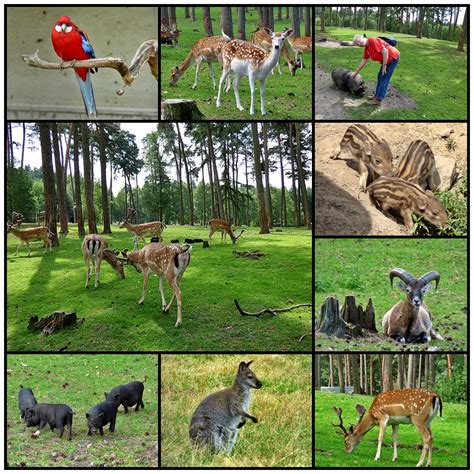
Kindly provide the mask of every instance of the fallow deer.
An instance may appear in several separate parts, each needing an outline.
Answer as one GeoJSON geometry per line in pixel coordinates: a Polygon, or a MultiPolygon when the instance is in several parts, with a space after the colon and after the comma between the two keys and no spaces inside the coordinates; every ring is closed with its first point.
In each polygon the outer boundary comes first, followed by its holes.
{"type": "Polygon", "coordinates": [[[137,250],[138,246],[138,240],[142,239],[145,244],[146,242],[145,236],[157,237],[163,240],[161,235],[165,227],[165,223],[159,221],[155,221],[141,224],[134,225],[129,222],[136,214],[136,210],[132,208],[128,208],[127,215],[119,225],[119,228],[126,228],[127,230],[135,235],[134,242],[134,250],[137,250]]]}
{"type": "Polygon", "coordinates": [[[177,303],[177,318],[175,326],[178,327],[182,324],[182,293],[179,286],[182,277],[190,261],[190,256],[191,246],[186,248],[173,244],[151,243],[144,246],[142,249],[130,252],[126,249],[121,252],[125,258],[121,258],[125,263],[133,266],[138,272],[143,273],[144,279],[143,289],[141,298],[138,303],[143,304],[145,300],[145,295],[147,290],[149,275],[156,274],[160,276],[160,281],[159,285],[162,302],[162,308],[163,312],[168,312],[176,296],[177,303]],[[164,295],[163,288],[163,278],[165,278],[173,291],[173,296],[167,305],[164,295]]]}
{"type": "Polygon", "coordinates": [[[303,54],[308,52],[312,52],[313,42],[312,37],[296,37],[290,38],[289,36],[288,41],[292,49],[295,54],[295,62],[298,62],[301,70],[304,67],[303,54]]]}
{"type": "Polygon", "coordinates": [[[28,251],[28,256],[30,256],[30,250],[29,243],[32,241],[43,241],[45,248],[44,253],[49,246],[50,251],[52,251],[52,237],[53,235],[49,230],[47,226],[42,226],[20,230],[16,228],[24,221],[24,216],[19,213],[13,212],[11,223],[7,223],[7,234],[11,233],[21,240],[14,255],[17,256],[19,250],[22,245],[26,244],[28,251]]]}
{"type": "Polygon", "coordinates": [[[122,262],[118,259],[119,252],[116,250],[112,250],[108,249],[108,243],[104,238],[96,234],[89,234],[84,237],[82,248],[82,252],[87,271],[85,287],[88,288],[93,266],[95,269],[95,281],[94,288],[97,288],[99,284],[101,262],[104,260],[110,265],[121,279],[125,278],[122,262]]]}
{"type": "Polygon", "coordinates": [[[219,82],[219,88],[216,106],[220,108],[221,102],[220,100],[223,83],[233,71],[236,75],[233,85],[237,108],[241,111],[245,109],[241,105],[238,89],[243,76],[248,76],[251,95],[250,115],[255,115],[254,106],[255,80],[259,80],[260,84],[261,115],[265,115],[265,82],[272,69],[278,62],[283,44],[285,39],[292,35],[294,30],[290,29],[283,32],[284,33],[274,32],[265,27],[265,32],[271,37],[272,43],[271,52],[267,52],[258,46],[242,40],[232,40],[222,32],[223,37],[229,41],[224,47],[222,51],[223,61],[223,72],[219,82]]]}
{"type": "Polygon", "coordinates": [[[226,236],[229,235],[231,239],[234,244],[240,236],[241,236],[245,229],[241,231],[239,235],[235,235],[233,230],[231,224],[225,220],[221,219],[212,219],[209,221],[210,231],[209,236],[209,240],[211,240],[213,234],[217,231],[221,231],[221,241],[226,239],[226,236]]]}
{"type": "Polygon", "coordinates": [[[431,466],[432,461],[433,439],[431,424],[436,414],[442,415],[442,400],[435,392],[420,388],[413,389],[393,390],[381,393],[375,397],[368,411],[359,403],[356,408],[360,416],[358,423],[348,429],[344,427],[342,417],[342,408],[333,407],[339,419],[339,424],[332,425],[341,429],[345,439],[345,453],[352,453],[365,435],[375,426],[379,426],[378,445],[375,458],[376,461],[380,459],[383,440],[387,426],[392,426],[393,434],[393,445],[394,451],[392,460],[396,461],[398,457],[397,450],[398,430],[399,424],[414,424],[423,439],[423,447],[417,467],[422,466],[427,453],[428,455],[426,466],[431,466]]]}
{"type": "MultiPolygon", "coordinates": [[[[251,42],[262,48],[267,52],[271,52],[272,48],[272,39],[270,35],[262,29],[260,29],[254,33],[251,42]]],[[[284,58],[288,66],[291,75],[295,77],[296,71],[300,64],[291,59],[286,43],[283,43],[281,54],[284,58]]],[[[282,74],[279,61],[278,61],[276,66],[278,70],[279,74],[282,74]]],[[[273,69],[272,72],[273,75],[273,69]]]]}
{"type": "Polygon", "coordinates": [[[222,49],[227,42],[226,39],[221,36],[213,36],[200,39],[194,44],[190,52],[183,62],[180,65],[173,68],[169,84],[171,86],[175,85],[189,67],[196,63],[196,69],[194,82],[191,88],[194,89],[197,87],[198,80],[201,64],[204,60],[209,66],[210,74],[214,89],[216,89],[216,81],[215,83],[213,64],[215,62],[222,63],[222,49]]]}

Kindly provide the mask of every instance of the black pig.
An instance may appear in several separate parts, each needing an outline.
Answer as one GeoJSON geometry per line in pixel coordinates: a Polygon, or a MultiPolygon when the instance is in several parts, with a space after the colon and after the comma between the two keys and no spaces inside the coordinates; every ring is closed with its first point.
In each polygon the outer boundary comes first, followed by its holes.
{"type": "Polygon", "coordinates": [[[88,426],[88,430],[87,435],[91,435],[99,431],[102,436],[104,435],[103,427],[110,423],[110,432],[114,432],[115,428],[118,405],[113,401],[104,401],[91,408],[86,415],[88,426]]]}
{"type": "Polygon", "coordinates": [[[38,404],[32,407],[26,408],[25,413],[25,419],[28,427],[31,427],[39,425],[39,429],[31,436],[38,438],[48,423],[52,432],[56,427],[59,431],[60,438],[62,437],[65,427],[68,426],[69,435],[68,439],[72,441],[72,424],[73,410],[68,405],[62,404],[38,404]]]}
{"type": "Polygon", "coordinates": [[[126,413],[128,412],[128,407],[132,407],[136,404],[135,411],[138,411],[140,406],[144,408],[143,398],[144,384],[139,381],[134,381],[127,384],[118,386],[113,388],[109,393],[104,392],[106,400],[115,402],[117,406],[123,405],[126,413]]]}
{"type": "Polygon", "coordinates": [[[19,397],[19,407],[21,416],[21,420],[25,418],[25,412],[26,408],[30,408],[37,405],[37,401],[33,393],[32,389],[23,387],[23,385],[20,385],[20,389],[18,399],[19,397]]]}
{"type": "Polygon", "coordinates": [[[350,92],[357,96],[363,96],[365,92],[364,79],[359,73],[354,79],[352,76],[352,71],[348,69],[344,68],[339,68],[332,71],[331,76],[335,84],[338,89],[350,92]]]}

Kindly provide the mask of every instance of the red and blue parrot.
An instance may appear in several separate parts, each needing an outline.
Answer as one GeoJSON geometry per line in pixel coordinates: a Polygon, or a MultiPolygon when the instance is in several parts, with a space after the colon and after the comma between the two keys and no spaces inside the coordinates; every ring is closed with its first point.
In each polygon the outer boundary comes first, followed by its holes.
{"type": "MultiPolygon", "coordinates": [[[[53,47],[56,53],[63,61],[84,60],[95,58],[95,54],[86,33],[78,28],[71,20],[68,16],[62,16],[57,21],[52,30],[51,36],[53,47]]],[[[75,72],[81,92],[86,110],[87,116],[97,117],[97,113],[92,85],[90,78],[90,73],[94,73],[98,69],[79,68],[75,68],[75,72]]]]}

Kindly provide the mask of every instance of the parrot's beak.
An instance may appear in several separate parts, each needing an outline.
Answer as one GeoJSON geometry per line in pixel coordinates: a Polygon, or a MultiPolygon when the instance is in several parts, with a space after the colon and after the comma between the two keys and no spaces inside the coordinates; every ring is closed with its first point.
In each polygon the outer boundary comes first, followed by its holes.
{"type": "Polygon", "coordinates": [[[62,31],[65,32],[67,27],[67,26],[64,22],[61,26],[62,31]]]}

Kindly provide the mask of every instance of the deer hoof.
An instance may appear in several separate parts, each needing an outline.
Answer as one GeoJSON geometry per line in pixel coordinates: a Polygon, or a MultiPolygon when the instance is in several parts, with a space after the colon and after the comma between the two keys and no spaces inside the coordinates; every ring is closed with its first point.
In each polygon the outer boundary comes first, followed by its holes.
{"type": "Polygon", "coordinates": [[[143,305],[144,303],[144,299],[140,299],[138,302],[138,304],[143,305]]]}
{"type": "Polygon", "coordinates": [[[244,107],[240,105],[237,106],[237,107],[239,111],[243,111],[244,109],[244,107]]]}
{"type": "Polygon", "coordinates": [[[181,326],[181,322],[177,321],[175,325],[176,329],[177,328],[181,326]]]}
{"type": "Polygon", "coordinates": [[[162,310],[164,313],[168,313],[169,312],[169,308],[165,305],[162,306],[162,310]]]}

